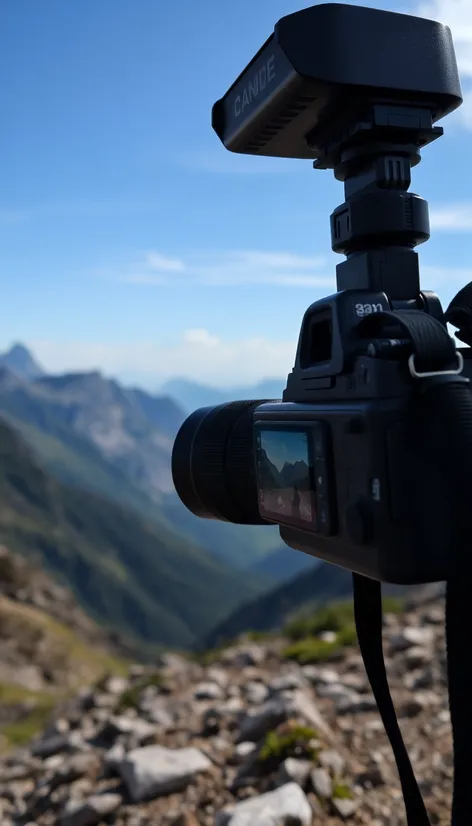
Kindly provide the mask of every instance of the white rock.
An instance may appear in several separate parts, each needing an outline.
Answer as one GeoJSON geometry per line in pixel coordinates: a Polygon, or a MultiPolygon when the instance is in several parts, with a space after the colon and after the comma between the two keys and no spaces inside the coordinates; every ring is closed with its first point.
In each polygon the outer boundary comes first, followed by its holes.
{"type": "Polygon", "coordinates": [[[220,686],[215,682],[202,682],[194,688],[193,696],[195,700],[217,700],[223,698],[223,692],[220,686]]]}
{"type": "Polygon", "coordinates": [[[250,755],[256,748],[256,744],[252,742],[246,741],[238,743],[235,747],[235,756],[239,759],[244,759],[250,755]]]}
{"type": "Polygon", "coordinates": [[[183,790],[197,773],[206,771],[211,767],[212,763],[199,749],[192,747],[177,749],[169,749],[158,745],[132,750],[117,767],[133,802],[137,803],[160,795],[173,793],[183,790]]]}
{"type": "Polygon", "coordinates": [[[329,740],[332,736],[332,732],[319,711],[313,700],[303,692],[299,691],[293,693],[279,694],[258,708],[248,710],[241,723],[239,741],[248,740],[256,742],[276,726],[290,718],[298,718],[303,720],[305,724],[311,726],[329,740]]]}
{"type": "Polygon", "coordinates": [[[128,680],[122,677],[118,676],[110,676],[106,682],[105,686],[105,690],[109,693],[116,695],[120,695],[124,693],[127,689],[129,685],[128,680]]]}
{"type": "Polygon", "coordinates": [[[277,785],[283,785],[292,782],[296,782],[299,786],[304,787],[307,781],[313,764],[309,761],[290,757],[284,760],[280,765],[277,773],[276,780],[277,785]]]}
{"type": "Polygon", "coordinates": [[[307,688],[307,679],[300,670],[296,672],[289,672],[271,680],[268,687],[271,694],[275,694],[284,691],[288,691],[307,688]]]}
{"type": "Polygon", "coordinates": [[[225,669],[214,666],[207,669],[206,675],[207,679],[211,682],[216,683],[222,688],[224,688],[228,685],[229,677],[225,669]]]}
{"type": "Polygon", "coordinates": [[[113,772],[125,758],[126,751],[123,743],[117,742],[104,754],[104,766],[113,772]]]}
{"type": "Polygon", "coordinates": [[[327,630],[328,631],[324,631],[319,634],[319,639],[325,642],[329,643],[333,643],[336,641],[337,637],[338,636],[336,632],[327,630]]]}
{"type": "Polygon", "coordinates": [[[264,702],[267,698],[269,693],[267,688],[262,682],[256,681],[251,681],[245,685],[245,694],[247,701],[251,704],[258,705],[264,702]]]}
{"type": "Polygon", "coordinates": [[[113,793],[105,793],[91,796],[84,803],[70,802],[67,806],[62,816],[59,821],[60,826],[94,826],[118,809],[122,802],[122,798],[119,794],[113,793]]]}
{"type": "Polygon", "coordinates": [[[312,819],[312,810],[309,802],[305,794],[298,784],[292,782],[279,787],[275,790],[256,797],[250,798],[238,804],[231,810],[218,813],[215,822],[215,826],[279,826],[287,818],[292,818],[302,826],[310,826],[312,819]]]}
{"type": "Polygon", "coordinates": [[[392,653],[401,652],[413,647],[420,646],[426,647],[431,645],[434,641],[434,630],[429,627],[419,627],[411,626],[404,629],[397,635],[392,636],[390,643],[390,649],[392,653]]]}
{"type": "Polygon", "coordinates": [[[332,804],[336,812],[344,819],[351,817],[355,812],[358,807],[358,803],[355,799],[343,798],[333,798],[332,804]]]}
{"type": "Polygon", "coordinates": [[[318,759],[321,766],[331,769],[334,775],[341,775],[345,766],[345,760],[338,752],[332,749],[328,749],[320,752],[318,759]]]}
{"type": "Polygon", "coordinates": [[[340,678],[336,671],[333,670],[312,665],[308,665],[301,668],[302,672],[309,681],[315,685],[322,683],[340,683],[340,678]]]}
{"type": "Polygon", "coordinates": [[[331,777],[326,769],[322,768],[312,770],[311,775],[311,779],[314,790],[319,797],[324,798],[330,798],[333,790],[331,777]]]}

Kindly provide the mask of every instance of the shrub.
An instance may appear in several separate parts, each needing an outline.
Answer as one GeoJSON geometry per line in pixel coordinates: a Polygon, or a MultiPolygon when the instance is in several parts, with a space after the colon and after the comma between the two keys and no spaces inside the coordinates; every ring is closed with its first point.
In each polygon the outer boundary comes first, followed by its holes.
{"type": "MultiPolygon", "coordinates": [[[[332,631],[339,634],[354,627],[354,613],[353,600],[334,602],[313,612],[306,609],[293,617],[286,625],[282,633],[290,639],[295,641],[318,635],[325,631],[332,631]]],[[[403,609],[403,601],[398,599],[386,598],[383,602],[384,613],[400,613],[403,609]]]]}
{"type": "Polygon", "coordinates": [[[340,783],[336,783],[333,787],[332,796],[333,798],[342,799],[353,799],[353,794],[351,790],[347,785],[340,783]]]}
{"type": "Polygon", "coordinates": [[[266,767],[275,768],[284,760],[289,757],[299,757],[312,760],[316,759],[317,751],[313,741],[316,741],[317,733],[314,729],[294,723],[288,722],[278,729],[267,734],[258,756],[258,761],[264,763],[266,767]]]}
{"type": "Polygon", "coordinates": [[[354,624],[350,624],[337,634],[337,638],[332,643],[313,636],[309,636],[298,640],[287,647],[283,653],[286,658],[295,660],[301,664],[324,662],[335,658],[341,654],[344,648],[356,644],[357,640],[356,630],[354,624]]]}

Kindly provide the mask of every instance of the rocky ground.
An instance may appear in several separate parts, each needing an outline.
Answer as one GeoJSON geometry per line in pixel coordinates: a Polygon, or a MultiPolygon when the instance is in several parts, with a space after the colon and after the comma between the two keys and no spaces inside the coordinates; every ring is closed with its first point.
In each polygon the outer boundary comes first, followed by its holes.
{"type": "MultiPolygon", "coordinates": [[[[223,651],[207,666],[173,654],[163,655],[157,670],[134,665],[126,678],[113,676],[82,692],[58,711],[45,732],[28,747],[0,759],[0,821],[3,825],[84,826],[108,822],[123,826],[301,826],[334,826],[343,822],[376,826],[399,826],[404,823],[404,811],[392,755],[373,701],[356,646],[334,653],[329,663],[300,665],[283,657],[286,640],[272,639],[260,642],[242,641],[223,651]]],[[[449,823],[448,811],[452,777],[451,742],[446,690],[443,608],[436,600],[385,618],[385,649],[391,686],[402,729],[434,825],[449,823]]]]}

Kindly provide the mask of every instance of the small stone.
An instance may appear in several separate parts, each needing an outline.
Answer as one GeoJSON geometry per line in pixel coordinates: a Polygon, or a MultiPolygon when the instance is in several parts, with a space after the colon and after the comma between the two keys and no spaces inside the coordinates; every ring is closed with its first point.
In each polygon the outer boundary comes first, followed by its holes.
{"type": "Polygon", "coordinates": [[[424,647],[414,646],[405,652],[404,660],[408,668],[415,669],[420,668],[431,662],[432,656],[432,652],[424,647]]]}
{"type": "Polygon", "coordinates": [[[215,666],[211,666],[206,673],[207,680],[211,682],[216,683],[223,689],[227,686],[229,681],[229,677],[225,669],[215,666]]]}
{"type": "Polygon", "coordinates": [[[119,764],[123,762],[126,753],[124,745],[122,742],[117,742],[105,753],[104,760],[104,764],[105,768],[112,772],[116,770],[119,764]]]}
{"type": "Polygon", "coordinates": [[[428,627],[419,627],[411,626],[404,629],[397,635],[392,636],[390,643],[390,649],[392,653],[402,652],[410,648],[418,646],[422,647],[431,645],[434,641],[434,632],[432,628],[428,627]]]}
{"type": "Polygon", "coordinates": [[[338,752],[332,749],[329,749],[324,751],[320,752],[318,759],[320,765],[332,771],[335,776],[341,775],[345,766],[345,760],[338,752]]]}
{"type": "Polygon", "coordinates": [[[83,747],[83,741],[78,731],[65,734],[59,734],[49,737],[41,739],[33,745],[32,750],[33,756],[43,758],[51,756],[61,752],[71,751],[79,749],[83,747]]]}
{"type": "Polygon", "coordinates": [[[270,681],[268,688],[271,694],[276,694],[285,691],[291,691],[299,689],[305,689],[307,685],[307,679],[301,671],[285,673],[270,681]]]}
{"type": "Polygon", "coordinates": [[[356,811],[358,807],[358,801],[353,799],[345,798],[332,798],[332,805],[336,813],[343,819],[347,819],[353,815],[356,811]]]}
{"type": "Polygon", "coordinates": [[[122,802],[121,795],[114,793],[105,793],[91,796],[85,803],[72,802],[67,806],[65,811],[59,821],[60,826],[94,826],[99,823],[106,817],[112,814],[118,809],[122,802]]]}
{"type": "Polygon", "coordinates": [[[197,748],[191,747],[176,749],[169,749],[162,746],[149,746],[131,751],[117,767],[133,802],[137,803],[164,794],[169,794],[183,790],[195,775],[208,770],[212,765],[211,761],[197,748]]]}
{"type": "Polygon", "coordinates": [[[324,631],[319,634],[319,639],[324,642],[331,643],[337,642],[336,641],[337,637],[337,633],[333,631],[327,631],[324,631]]]}
{"type": "Polygon", "coordinates": [[[321,683],[340,683],[340,677],[334,670],[311,665],[303,666],[301,670],[304,675],[312,684],[317,685],[321,683]]]}
{"type": "Polygon", "coordinates": [[[266,735],[269,731],[275,728],[280,724],[292,718],[303,720],[304,724],[312,727],[328,739],[332,738],[332,732],[313,700],[308,697],[304,692],[298,691],[293,693],[279,694],[259,708],[249,709],[242,721],[238,741],[248,740],[256,742],[266,735]]]}
{"type": "Polygon", "coordinates": [[[277,785],[283,785],[290,782],[294,782],[303,788],[306,784],[313,764],[309,761],[293,758],[287,758],[280,764],[276,779],[277,785]]]}
{"type": "Polygon", "coordinates": [[[206,683],[201,683],[194,689],[193,696],[195,700],[203,701],[204,700],[217,700],[223,698],[223,692],[220,686],[215,682],[204,682],[206,683]]]}
{"type": "Polygon", "coordinates": [[[254,742],[244,741],[239,743],[235,747],[235,755],[238,760],[242,760],[249,756],[256,748],[256,744],[254,742]]]}
{"type": "Polygon", "coordinates": [[[314,791],[321,798],[330,798],[333,790],[331,777],[324,767],[312,770],[311,775],[311,779],[314,791]]]}
{"type": "Polygon", "coordinates": [[[258,705],[264,703],[267,698],[269,693],[267,688],[262,682],[251,681],[245,685],[245,694],[247,702],[251,704],[258,705]]]}
{"type": "Polygon", "coordinates": [[[312,810],[309,802],[303,790],[295,783],[288,783],[270,792],[244,800],[231,809],[218,812],[215,821],[215,826],[280,826],[280,824],[297,824],[297,826],[310,826],[312,819],[312,810]]]}
{"type": "Polygon", "coordinates": [[[144,741],[153,739],[157,732],[156,726],[142,719],[123,715],[110,718],[105,726],[99,733],[98,738],[108,743],[112,743],[118,736],[125,735],[133,735],[139,743],[144,743],[144,741]]]}
{"type": "Polygon", "coordinates": [[[373,711],[377,711],[377,704],[373,696],[363,696],[354,694],[349,697],[341,698],[336,704],[336,709],[339,714],[358,714],[373,711]]]}
{"type": "Polygon", "coordinates": [[[112,676],[108,678],[105,684],[105,690],[109,693],[115,695],[121,695],[127,690],[129,686],[129,682],[126,678],[118,676],[112,676]]]}

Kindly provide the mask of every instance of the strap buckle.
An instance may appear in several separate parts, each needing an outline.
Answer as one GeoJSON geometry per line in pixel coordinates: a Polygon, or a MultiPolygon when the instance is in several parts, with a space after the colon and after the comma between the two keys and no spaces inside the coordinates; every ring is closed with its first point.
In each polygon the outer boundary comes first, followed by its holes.
{"type": "Polygon", "coordinates": [[[435,377],[449,375],[458,375],[463,372],[464,360],[462,354],[458,351],[456,351],[457,361],[457,368],[446,370],[423,372],[417,372],[415,365],[415,353],[413,353],[409,356],[408,363],[410,374],[413,378],[418,379],[435,377]]]}

